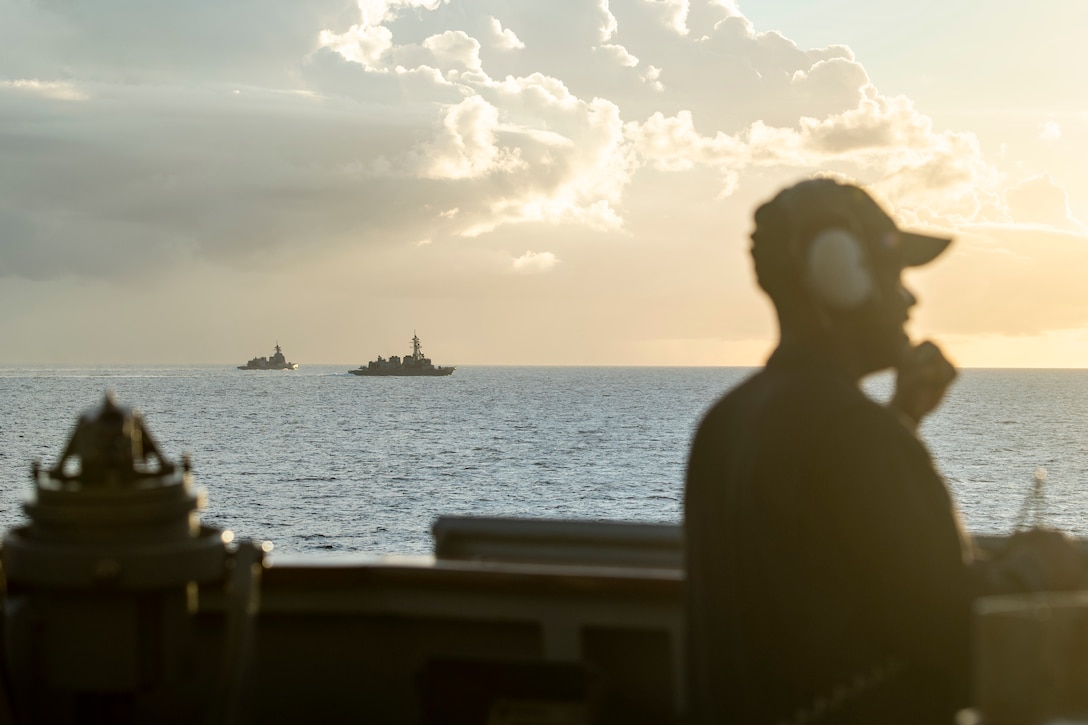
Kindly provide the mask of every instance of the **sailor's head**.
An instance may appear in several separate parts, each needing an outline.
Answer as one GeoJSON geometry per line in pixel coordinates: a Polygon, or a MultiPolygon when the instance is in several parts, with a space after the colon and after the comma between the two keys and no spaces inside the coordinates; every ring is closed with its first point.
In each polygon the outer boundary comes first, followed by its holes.
{"type": "Polygon", "coordinates": [[[951,239],[902,230],[869,194],[859,187],[827,178],[814,178],[786,188],[756,210],[751,250],[758,282],[774,302],[783,326],[818,322],[865,337],[867,345],[900,345],[906,340],[902,330],[909,308],[917,301],[901,284],[902,269],[927,264],[947,248],[951,239]]]}

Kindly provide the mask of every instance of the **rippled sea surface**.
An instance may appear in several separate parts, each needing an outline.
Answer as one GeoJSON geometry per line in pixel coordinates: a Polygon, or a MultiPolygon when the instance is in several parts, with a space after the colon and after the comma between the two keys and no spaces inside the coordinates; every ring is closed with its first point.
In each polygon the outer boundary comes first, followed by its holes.
{"type": "MultiPolygon", "coordinates": [[[[168,458],[191,454],[196,485],[206,487],[209,501],[201,520],[244,536],[272,541],[279,553],[347,552],[424,553],[431,551],[431,525],[439,514],[460,514],[679,522],[685,460],[693,431],[702,413],[719,395],[752,371],[739,368],[461,367],[449,378],[359,378],[342,366],[304,366],[295,371],[242,371],[226,367],[0,368],[0,527],[24,523],[20,500],[30,488],[29,469],[34,458],[51,467],[57,460],[80,412],[101,402],[107,389],[143,413],[148,428],[168,458]]],[[[965,370],[939,412],[928,420],[921,432],[959,503],[967,528],[979,534],[1011,531],[1040,466],[1048,470],[1041,512],[1045,523],[1088,537],[1088,371],[965,370]]],[[[880,376],[866,383],[874,398],[886,397],[891,379],[880,376]]]]}

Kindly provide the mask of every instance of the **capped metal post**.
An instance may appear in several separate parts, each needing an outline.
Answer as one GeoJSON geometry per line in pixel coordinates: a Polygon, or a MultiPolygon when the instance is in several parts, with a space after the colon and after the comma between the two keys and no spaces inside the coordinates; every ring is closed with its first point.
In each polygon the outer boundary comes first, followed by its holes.
{"type": "Polygon", "coordinates": [[[194,489],[188,458],[178,467],[161,453],[138,411],[119,405],[109,392],[101,405],[82,414],[57,464],[49,470],[33,465],[33,489],[23,508],[30,523],[7,531],[0,554],[7,586],[4,614],[5,662],[16,721],[62,723],[104,722],[127,723],[202,722],[234,711],[249,647],[263,548],[254,542],[233,543],[231,532],[200,525],[198,514],[205,494],[194,489]],[[242,601],[227,609],[223,662],[211,673],[200,667],[195,651],[195,621],[202,587],[225,588],[228,601],[242,601]]]}

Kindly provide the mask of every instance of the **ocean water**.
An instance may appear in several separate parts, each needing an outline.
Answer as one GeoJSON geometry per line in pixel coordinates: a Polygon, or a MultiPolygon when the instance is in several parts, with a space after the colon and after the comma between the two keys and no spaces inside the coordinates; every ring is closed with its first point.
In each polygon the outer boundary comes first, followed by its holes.
{"type": "MultiPolygon", "coordinates": [[[[702,413],[724,392],[753,371],[741,368],[461,367],[449,378],[364,378],[348,375],[346,366],[303,366],[297,371],[239,371],[230,366],[171,367],[0,368],[0,528],[25,523],[20,503],[30,489],[30,462],[56,463],[81,411],[100,404],[107,390],[143,414],[147,426],[167,458],[190,454],[196,484],[208,490],[202,522],[248,537],[271,541],[279,553],[357,552],[418,554],[432,551],[431,527],[437,515],[457,514],[680,522],[684,468],[691,437],[702,413]]],[[[969,531],[985,534],[1010,532],[1042,467],[1047,472],[1039,513],[1042,523],[1088,537],[1088,370],[964,370],[940,410],[926,421],[921,433],[951,488],[969,531]]],[[[878,400],[888,396],[892,378],[878,375],[865,385],[878,400]]]]}

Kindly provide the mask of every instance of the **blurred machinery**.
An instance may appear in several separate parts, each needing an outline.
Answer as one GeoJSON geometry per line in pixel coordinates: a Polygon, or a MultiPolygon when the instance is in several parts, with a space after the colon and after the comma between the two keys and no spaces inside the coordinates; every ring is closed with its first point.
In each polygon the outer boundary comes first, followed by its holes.
{"type": "Polygon", "coordinates": [[[33,491],[23,507],[30,523],[7,531],[0,556],[7,585],[4,607],[4,650],[8,709],[3,715],[16,722],[85,723],[237,722],[251,647],[263,549],[253,542],[233,542],[230,532],[200,526],[197,513],[204,494],[193,490],[188,459],[179,467],[164,457],[136,411],[118,405],[109,393],[101,406],[81,416],[59,461],[49,470],[33,465],[33,491]],[[220,667],[213,673],[197,666],[194,625],[203,589],[217,589],[225,598],[220,667]]]}
{"type": "MultiPolygon", "coordinates": [[[[31,723],[242,723],[363,722],[391,725],[672,725],[683,722],[683,542],[679,526],[618,522],[440,517],[434,525],[434,556],[268,557],[269,547],[199,523],[204,493],[193,488],[188,459],[176,466],[162,454],[138,413],[107,396],[102,404],[81,416],[56,466],[32,468],[33,488],[24,506],[28,524],[7,531],[0,554],[4,582],[0,725],[31,723]]],[[[984,725],[1024,725],[1088,713],[1088,596],[1084,592],[987,598],[978,601],[977,705],[963,720],[984,725]]],[[[982,537],[975,542],[984,549],[1000,551],[1003,539],[982,537]]]]}
{"type": "Polygon", "coordinates": [[[81,416],[56,466],[32,468],[33,489],[24,507],[28,524],[7,531],[0,554],[4,577],[3,675],[0,679],[0,723],[276,723],[361,721],[388,724],[571,725],[678,721],[681,709],[681,552],[679,528],[644,524],[443,517],[435,524],[436,556],[271,557],[269,545],[234,540],[231,533],[199,524],[204,493],[193,489],[188,459],[176,466],[163,455],[138,414],[107,395],[103,403],[81,416]]]}

